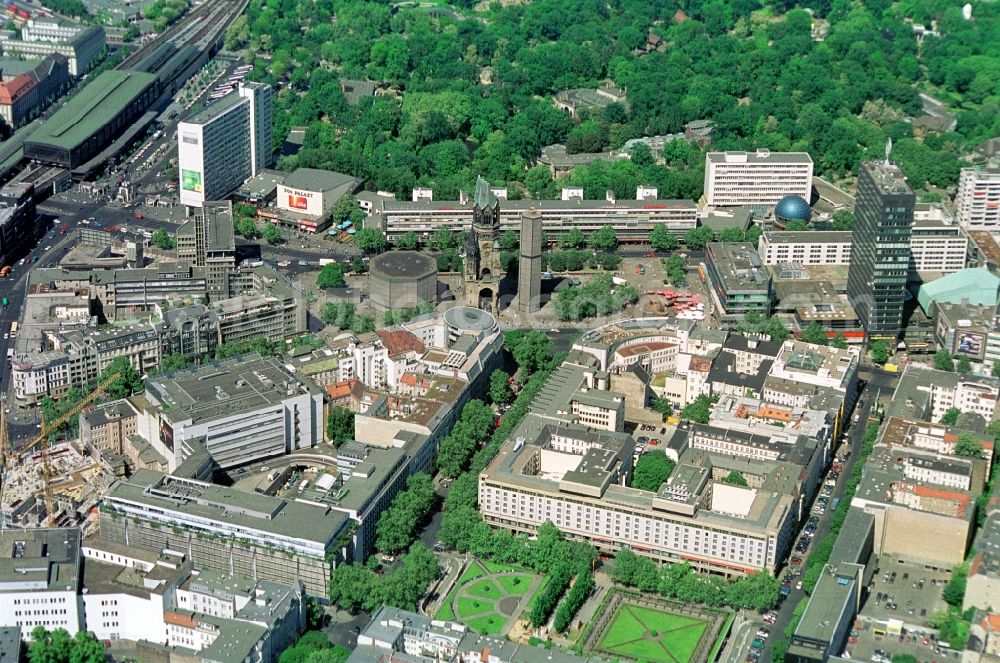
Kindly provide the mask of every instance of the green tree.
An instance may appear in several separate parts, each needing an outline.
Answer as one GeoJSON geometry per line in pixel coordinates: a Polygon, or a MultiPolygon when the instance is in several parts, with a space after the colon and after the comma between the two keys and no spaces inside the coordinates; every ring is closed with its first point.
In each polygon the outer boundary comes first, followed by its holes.
{"type": "Polygon", "coordinates": [[[327,417],[326,433],[329,440],[334,446],[339,447],[343,442],[355,439],[355,417],[354,413],[346,408],[339,406],[331,406],[329,410],[327,417]]]}
{"type": "Polygon", "coordinates": [[[176,248],[176,241],[165,229],[157,229],[152,235],[150,241],[153,245],[162,250],[172,250],[176,248]]]}
{"type": "Polygon", "coordinates": [[[853,230],[853,212],[843,209],[835,212],[832,217],[832,226],[834,230],[841,231],[853,230]]]}
{"type": "Polygon", "coordinates": [[[801,332],[801,340],[805,342],[820,345],[826,345],[828,341],[827,333],[826,332],[822,325],[815,321],[813,321],[801,332]]]}
{"type": "Polygon", "coordinates": [[[709,420],[714,402],[713,398],[702,393],[693,401],[682,408],[680,415],[682,419],[688,420],[703,424],[707,424],[709,420]]]}
{"type": "Polygon", "coordinates": [[[507,373],[499,369],[495,369],[490,376],[490,385],[489,389],[490,399],[493,403],[500,404],[505,404],[509,402],[513,396],[509,381],[509,377],[507,373]]]}
{"type": "Polygon", "coordinates": [[[438,453],[438,468],[443,475],[453,478],[458,477],[468,463],[478,444],[492,430],[494,417],[492,409],[479,400],[472,400],[464,405],[458,420],[452,428],[451,432],[440,442],[438,453]]]}
{"type": "Polygon", "coordinates": [[[984,448],[982,444],[974,438],[974,437],[969,431],[961,431],[958,435],[953,451],[956,455],[970,457],[982,457],[984,448]]]}
{"type": "Polygon", "coordinates": [[[948,604],[957,608],[961,608],[965,594],[969,567],[967,563],[961,563],[954,567],[948,584],[942,593],[942,597],[948,604]]]}
{"type": "Polygon", "coordinates": [[[661,450],[654,450],[641,455],[633,471],[630,486],[637,489],[651,491],[657,491],[660,487],[669,477],[677,464],[661,450]]]}
{"type": "Polygon", "coordinates": [[[683,239],[686,246],[692,249],[704,249],[706,244],[713,239],[714,232],[706,226],[698,226],[700,227],[692,228],[685,232],[683,239]]]}
{"type": "Polygon", "coordinates": [[[770,316],[763,324],[761,331],[769,336],[774,341],[780,343],[785,341],[790,336],[790,332],[777,316],[770,316]]]}
{"type": "Polygon", "coordinates": [[[533,330],[526,332],[518,330],[505,333],[504,342],[505,347],[511,354],[520,371],[526,375],[530,375],[541,368],[549,364],[554,354],[554,346],[551,340],[542,332],[533,330]]]}
{"type": "Polygon", "coordinates": [[[417,234],[413,231],[409,231],[397,237],[394,241],[394,245],[397,249],[404,250],[416,250],[419,245],[419,240],[417,234]]]}
{"type": "Polygon", "coordinates": [[[117,375],[113,381],[104,388],[105,393],[110,397],[116,399],[125,398],[144,389],[144,383],[141,375],[132,365],[127,357],[117,357],[109,363],[101,374],[99,381],[102,385],[117,375]]]}
{"type": "Polygon", "coordinates": [[[381,252],[385,250],[387,246],[387,241],[383,232],[377,228],[361,228],[354,236],[357,247],[366,253],[372,254],[381,252]]]}
{"type": "Polygon", "coordinates": [[[677,237],[669,230],[665,224],[656,224],[650,233],[649,240],[650,244],[655,251],[671,251],[676,249],[679,244],[677,237]]]}
{"type": "Polygon", "coordinates": [[[810,227],[807,221],[799,219],[790,219],[785,225],[785,230],[799,232],[804,231],[808,231],[810,227]]]}
{"type": "Polygon", "coordinates": [[[333,214],[333,219],[337,224],[351,218],[354,211],[360,209],[357,199],[351,194],[344,194],[339,198],[335,204],[333,214]]]}
{"type": "Polygon", "coordinates": [[[587,245],[594,250],[609,252],[615,250],[618,244],[618,237],[612,225],[604,225],[599,230],[592,233],[587,241],[587,245]]]}
{"type": "Polygon", "coordinates": [[[574,227],[560,235],[558,242],[561,247],[565,249],[578,249],[583,247],[586,243],[584,234],[580,229],[574,227]]]}
{"type": "Polygon", "coordinates": [[[835,348],[840,349],[848,349],[848,344],[846,338],[843,333],[837,332],[834,336],[830,341],[830,345],[835,348]]]}
{"type": "Polygon", "coordinates": [[[242,216],[234,219],[234,228],[235,234],[249,240],[253,240],[261,237],[261,232],[253,217],[242,216]]]}
{"type": "Polygon", "coordinates": [[[991,375],[994,377],[1000,378],[1000,361],[995,361],[991,369],[991,375]]]}
{"type": "Polygon", "coordinates": [[[683,285],[686,281],[686,264],[683,258],[677,255],[672,255],[662,261],[668,281],[674,285],[683,285]]]}
{"type": "Polygon", "coordinates": [[[433,480],[428,474],[420,472],[409,477],[406,489],[397,494],[389,507],[381,515],[376,525],[376,536],[375,545],[377,550],[384,554],[396,553],[409,547],[414,540],[417,529],[429,514],[436,500],[433,480]]]}
{"type": "Polygon", "coordinates": [[[183,354],[177,353],[172,353],[165,356],[160,360],[159,373],[169,373],[182,370],[188,367],[188,360],[183,354]]]}
{"type": "Polygon", "coordinates": [[[672,404],[668,398],[661,396],[657,396],[653,401],[651,408],[665,417],[670,416],[673,412],[672,404]]]}
{"type": "Polygon", "coordinates": [[[961,412],[957,407],[950,407],[942,416],[939,423],[951,426],[955,425],[961,412]]]}
{"type": "Polygon", "coordinates": [[[883,364],[887,362],[889,358],[889,345],[883,340],[877,340],[872,342],[869,349],[869,354],[873,361],[878,364],[883,364]]]}
{"type": "Polygon", "coordinates": [[[747,487],[748,483],[742,474],[739,471],[733,470],[724,478],[723,483],[736,486],[747,487]]]}
{"type": "Polygon", "coordinates": [[[909,654],[893,654],[891,659],[891,663],[918,663],[918,659],[914,656],[909,654]]]}
{"type": "Polygon", "coordinates": [[[443,251],[447,249],[455,249],[461,247],[463,242],[463,237],[461,233],[453,231],[447,228],[440,228],[434,232],[428,244],[428,248],[434,250],[443,251]]]}
{"type": "Polygon", "coordinates": [[[269,222],[264,224],[261,233],[262,238],[270,245],[274,245],[280,243],[282,240],[282,236],[280,231],[274,223],[269,222]]]}
{"type": "Polygon", "coordinates": [[[963,354],[958,357],[956,362],[955,367],[958,372],[962,374],[968,374],[972,372],[971,362],[968,356],[963,354]]]}
{"type": "Polygon", "coordinates": [[[499,236],[498,245],[501,251],[513,251],[518,249],[520,242],[518,234],[511,230],[507,230],[499,236]]]}
{"type": "Polygon", "coordinates": [[[336,263],[331,263],[324,266],[317,275],[316,282],[317,287],[322,288],[332,288],[343,287],[346,283],[343,272],[342,266],[336,263]]]}
{"type": "Polygon", "coordinates": [[[46,630],[44,626],[37,626],[31,632],[32,641],[28,648],[27,657],[29,663],[104,663],[106,656],[103,644],[96,640],[92,633],[81,631],[71,638],[66,630],[60,628],[50,632],[46,630]]]}
{"type": "Polygon", "coordinates": [[[945,371],[954,371],[955,367],[954,362],[949,352],[944,349],[939,349],[933,357],[933,367],[938,370],[945,371]]]}
{"type": "Polygon", "coordinates": [[[728,242],[732,243],[745,241],[745,235],[742,229],[734,227],[726,228],[721,231],[718,236],[717,241],[722,242],[728,242]]]}

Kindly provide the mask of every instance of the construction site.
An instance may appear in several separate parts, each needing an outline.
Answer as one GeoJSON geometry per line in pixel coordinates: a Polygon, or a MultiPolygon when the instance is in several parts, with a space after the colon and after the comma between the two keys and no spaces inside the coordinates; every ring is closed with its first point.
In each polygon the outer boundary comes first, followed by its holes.
{"type": "Polygon", "coordinates": [[[0,405],[0,488],[0,525],[22,527],[56,527],[80,525],[87,535],[97,529],[97,503],[116,478],[124,474],[124,464],[94,447],[85,445],[77,438],[56,441],[61,429],[94,404],[108,385],[119,377],[115,374],[106,379],[73,407],[52,421],[43,420],[37,437],[18,449],[14,449],[8,435],[6,398],[0,405]]]}

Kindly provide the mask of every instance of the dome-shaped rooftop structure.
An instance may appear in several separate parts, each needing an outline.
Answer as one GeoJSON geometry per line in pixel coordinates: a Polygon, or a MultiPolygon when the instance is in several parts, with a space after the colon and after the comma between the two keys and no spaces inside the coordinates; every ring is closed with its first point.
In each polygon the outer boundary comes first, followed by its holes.
{"type": "Polygon", "coordinates": [[[808,202],[798,195],[789,195],[782,198],[777,204],[775,208],[775,218],[782,226],[789,221],[794,220],[809,221],[811,216],[811,209],[808,202]]]}

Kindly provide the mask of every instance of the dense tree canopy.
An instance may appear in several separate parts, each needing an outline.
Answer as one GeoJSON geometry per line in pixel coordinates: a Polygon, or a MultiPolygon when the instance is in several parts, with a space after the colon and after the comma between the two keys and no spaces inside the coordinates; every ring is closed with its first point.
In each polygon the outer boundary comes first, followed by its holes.
{"type": "MultiPolygon", "coordinates": [[[[545,168],[530,168],[544,145],[561,142],[571,151],[619,149],[631,138],[679,132],[691,120],[711,119],[716,128],[712,149],[808,150],[821,174],[836,176],[853,171],[861,158],[881,156],[887,136],[894,138],[896,159],[914,184],[954,185],[961,149],[1000,133],[1000,5],[980,3],[973,21],[962,20],[960,4],[908,0],[896,3],[852,3],[841,0],[774,1],[764,10],[757,1],[602,3],[586,0],[539,0],[529,3],[492,3],[477,11],[472,0],[457,0],[455,13],[345,0],[251,0],[246,19],[227,34],[227,44],[247,44],[256,79],[277,85],[274,140],[279,147],[291,126],[307,126],[304,149],[280,165],[323,167],[353,174],[372,187],[407,195],[414,185],[433,186],[436,199],[453,199],[461,187],[468,191],[479,173],[498,183],[521,182],[510,195],[552,196],[556,190],[545,168]],[[628,101],[569,117],[550,103],[552,94],[573,87],[595,87],[609,80],[628,91],[628,101]],[[930,91],[958,110],[957,131],[918,139],[904,117],[921,114],[920,90],[930,91]],[[370,79],[403,93],[364,98],[349,105],[337,79],[370,79]],[[651,31],[669,47],[646,55],[637,50],[651,31]],[[938,31],[918,44],[910,24],[934,22],[938,31]],[[812,39],[813,17],[830,22],[824,41],[812,39]],[[688,19],[675,18],[681,8],[688,19]]],[[[634,195],[636,181],[657,186],[661,197],[699,197],[704,159],[700,149],[681,140],[666,145],[658,164],[646,146],[631,149],[632,161],[597,162],[566,177],[566,183],[584,186],[587,197],[602,197],[608,188],[620,197],[634,195]]],[[[153,11],[165,11],[168,0],[160,0],[153,11]]]]}

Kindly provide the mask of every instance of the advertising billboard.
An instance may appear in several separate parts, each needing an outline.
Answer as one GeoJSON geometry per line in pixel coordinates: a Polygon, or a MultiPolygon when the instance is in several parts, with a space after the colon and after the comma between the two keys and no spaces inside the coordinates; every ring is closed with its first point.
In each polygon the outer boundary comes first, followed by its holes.
{"type": "Polygon", "coordinates": [[[294,194],[288,194],[288,208],[304,210],[308,209],[309,203],[307,197],[294,194]]]}
{"type": "Polygon", "coordinates": [[[183,190],[195,192],[202,192],[202,174],[198,171],[183,169],[181,171],[181,186],[183,190]]]}
{"type": "Polygon", "coordinates": [[[980,334],[957,330],[956,332],[957,342],[956,354],[963,354],[968,355],[974,358],[982,358],[984,336],[980,334]]]}
{"type": "Polygon", "coordinates": [[[174,445],[174,433],[172,428],[168,422],[161,418],[160,423],[159,437],[162,444],[169,449],[173,449],[174,445]]]}

